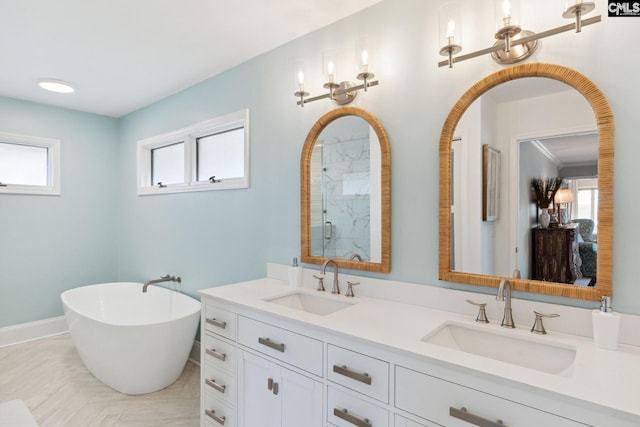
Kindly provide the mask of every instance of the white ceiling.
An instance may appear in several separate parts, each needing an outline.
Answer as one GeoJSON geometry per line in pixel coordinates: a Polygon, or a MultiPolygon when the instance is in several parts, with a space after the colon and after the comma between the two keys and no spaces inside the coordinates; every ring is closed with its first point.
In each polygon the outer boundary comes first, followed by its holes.
{"type": "MultiPolygon", "coordinates": [[[[586,132],[535,140],[537,147],[559,167],[596,165],[598,156],[598,132],[586,132]]],[[[513,80],[492,88],[486,95],[491,97],[495,103],[511,102],[528,98],[543,96],[565,91],[574,90],[571,86],[557,80],[543,78],[513,80]]]]}
{"type": "Polygon", "coordinates": [[[538,142],[551,157],[554,162],[560,167],[576,166],[593,165],[597,165],[598,151],[598,135],[595,131],[590,133],[586,133],[556,137],[539,140],[538,142]]]}
{"type": "Polygon", "coordinates": [[[121,116],[184,89],[265,52],[381,1],[375,0],[82,0],[0,0],[0,95],[116,117],[121,116]],[[76,93],[66,95],[46,92],[35,84],[41,78],[53,78],[68,81],[76,87],[76,93]]]}

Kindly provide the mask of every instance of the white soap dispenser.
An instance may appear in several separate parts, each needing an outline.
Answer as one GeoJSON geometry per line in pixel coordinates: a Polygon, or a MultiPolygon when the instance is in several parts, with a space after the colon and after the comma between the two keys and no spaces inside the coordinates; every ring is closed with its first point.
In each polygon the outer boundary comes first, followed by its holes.
{"type": "Polygon", "coordinates": [[[618,341],[620,318],[619,314],[612,311],[611,300],[609,296],[603,296],[601,300],[600,310],[593,310],[592,316],[593,326],[593,333],[594,343],[596,347],[611,350],[616,350],[618,345],[618,341]]]}
{"type": "Polygon", "coordinates": [[[288,271],[288,275],[289,287],[296,288],[300,286],[302,281],[302,268],[298,264],[298,258],[294,256],[292,264],[288,271]]]}

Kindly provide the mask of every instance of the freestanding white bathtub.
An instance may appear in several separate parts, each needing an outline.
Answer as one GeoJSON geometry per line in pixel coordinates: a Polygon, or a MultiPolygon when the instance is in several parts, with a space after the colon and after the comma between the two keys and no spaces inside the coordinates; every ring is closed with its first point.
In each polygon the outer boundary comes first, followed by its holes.
{"type": "Polygon", "coordinates": [[[147,293],[142,292],[143,283],[108,283],[81,287],[69,290],[61,295],[65,316],[73,341],[84,364],[92,374],[109,387],[126,394],[143,394],[163,389],[177,380],[185,365],[192,347],[200,318],[200,302],[186,295],[159,286],[149,286],[147,293]]]}

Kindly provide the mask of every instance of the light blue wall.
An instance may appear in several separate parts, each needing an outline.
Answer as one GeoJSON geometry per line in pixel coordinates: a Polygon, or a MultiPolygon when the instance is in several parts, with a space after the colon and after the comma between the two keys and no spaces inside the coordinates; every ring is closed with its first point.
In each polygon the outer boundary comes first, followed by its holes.
{"type": "MultiPolygon", "coordinates": [[[[69,256],[23,278],[21,270],[12,267],[15,278],[30,289],[20,294],[22,304],[41,296],[44,309],[12,310],[9,324],[60,314],[57,292],[68,285],[110,280],[112,266],[118,264],[120,280],[144,280],[168,273],[183,276],[183,290],[194,295],[199,289],[265,275],[265,262],[288,263],[299,254],[299,160],[303,142],[314,121],[334,107],[325,100],[300,107],[294,105],[293,62],[304,59],[308,65],[307,88],[314,94],[320,93],[321,50],[339,47],[339,53],[355,67],[355,39],[368,34],[374,48],[372,68],[381,83],[356,101],[356,105],[375,114],[388,132],[391,147],[392,223],[392,273],[375,276],[428,285],[490,292],[494,290],[438,281],[438,144],[441,126],[452,105],[470,85],[501,67],[484,57],[457,64],[453,70],[438,67],[438,6],[445,1],[387,0],[354,16],[306,36],[121,119],[118,152],[114,155],[110,148],[77,145],[62,153],[66,156],[101,158],[100,169],[119,169],[119,181],[113,205],[119,207],[121,221],[105,235],[96,228],[88,235],[68,231],[64,249],[87,246],[75,264],[69,256]],[[135,194],[136,140],[245,108],[251,111],[251,182],[250,189],[140,197],[135,194]],[[98,246],[108,252],[117,233],[117,263],[109,256],[100,264],[87,263],[98,246]],[[65,277],[40,283],[37,274],[49,274],[53,271],[65,277]],[[72,268],[81,270],[68,280],[72,268]],[[52,292],[40,292],[51,285],[52,292]]],[[[640,59],[626,49],[640,38],[637,18],[606,18],[606,4],[597,4],[604,22],[584,29],[582,35],[564,34],[547,39],[532,60],[560,64],[576,69],[594,81],[608,97],[616,122],[614,252],[614,300],[620,312],[640,314],[640,288],[635,267],[639,234],[636,219],[640,213],[640,169],[636,166],[640,153],[636,125],[640,99],[637,77],[640,73],[640,59]]],[[[463,37],[466,52],[486,47],[494,30],[492,0],[465,0],[463,37]]],[[[112,224],[113,218],[92,205],[112,201],[87,191],[80,192],[84,201],[61,206],[58,216],[51,219],[64,230],[83,208],[91,210],[83,218],[92,224],[112,224]]],[[[523,1],[523,14],[550,22],[538,31],[567,23],[561,17],[557,0],[523,1]]],[[[589,307],[592,303],[519,293],[518,297],[589,307]]],[[[111,121],[87,116],[109,128],[94,136],[111,148],[113,129],[111,121]]],[[[89,125],[79,120],[64,131],[82,133],[89,125]]],[[[36,114],[25,123],[25,134],[38,127],[36,114]]],[[[63,185],[86,185],[68,182],[83,171],[72,172],[63,185]]],[[[39,234],[28,229],[25,236],[33,243],[39,234]]],[[[25,251],[34,244],[15,243],[25,251]]],[[[8,131],[3,113],[0,123],[8,131]]],[[[18,257],[1,262],[18,263],[18,257]]],[[[108,181],[99,185],[111,189],[108,181]]],[[[22,218],[18,212],[9,219],[22,218]]]]}
{"type": "MultiPolygon", "coordinates": [[[[121,188],[124,224],[119,253],[122,278],[140,280],[166,272],[185,275],[184,288],[188,291],[264,275],[264,262],[288,263],[299,250],[299,156],[306,134],[315,121],[333,106],[327,101],[313,103],[301,108],[294,104],[292,63],[303,59],[308,66],[307,87],[314,95],[320,91],[321,50],[339,47],[338,55],[355,67],[355,39],[368,34],[375,49],[372,67],[381,83],[355,102],[378,117],[385,127],[392,147],[392,272],[384,277],[421,284],[468,289],[478,289],[437,281],[438,139],[445,116],[464,90],[483,77],[501,68],[484,57],[456,65],[454,70],[438,69],[438,6],[444,2],[416,0],[387,0],[365,11],[238,66],[232,70],[124,118],[122,122],[122,150],[123,180],[121,188]],[[134,192],[136,140],[242,108],[251,109],[251,188],[247,191],[207,193],[149,198],[137,197],[134,192]],[[163,231],[167,243],[161,243],[163,231]]],[[[638,173],[632,160],[638,153],[632,115],[639,102],[632,78],[640,71],[640,61],[624,54],[615,39],[639,40],[640,28],[630,19],[607,19],[605,5],[598,5],[604,22],[585,29],[581,35],[565,34],[546,40],[534,60],[571,66],[595,81],[608,97],[616,118],[616,191],[626,197],[616,197],[615,238],[615,297],[617,310],[640,313],[640,286],[636,286],[632,258],[633,234],[622,230],[635,230],[633,217],[639,213],[638,192],[633,192],[638,173]]],[[[464,18],[466,31],[463,35],[467,51],[486,47],[494,28],[492,1],[467,0],[464,18]]],[[[555,0],[540,0],[522,12],[540,20],[549,18],[549,26],[565,24],[555,0]]],[[[527,298],[584,306],[591,303],[532,295],[518,295],[527,298]]]]}
{"type": "Polygon", "coordinates": [[[60,295],[63,290],[87,284],[117,280],[116,229],[115,182],[118,176],[118,166],[116,159],[118,136],[118,123],[115,119],[0,97],[0,131],[61,140],[61,196],[0,195],[0,307],[0,327],[62,315],[60,295]]]}
{"type": "MultiPolygon", "coordinates": [[[[392,161],[392,273],[378,276],[420,284],[494,292],[490,290],[437,281],[438,194],[438,143],[441,126],[450,108],[471,84],[501,67],[484,57],[456,65],[454,70],[438,69],[438,7],[443,1],[387,0],[350,18],[313,33],[241,65],[229,71],[122,119],[121,147],[123,224],[119,252],[122,278],[140,280],[168,272],[185,276],[184,289],[192,293],[201,288],[262,276],[265,262],[288,263],[299,251],[299,156],[306,135],[315,120],[335,106],[324,100],[301,108],[295,105],[292,63],[303,59],[308,67],[307,88],[315,95],[321,90],[321,50],[339,47],[338,54],[355,67],[355,39],[368,34],[374,48],[372,68],[381,83],[355,102],[378,117],[390,137],[392,161]],[[251,109],[251,188],[246,191],[218,192],[137,198],[134,188],[136,140],[243,108],[251,109]]],[[[640,29],[633,19],[607,19],[605,5],[598,6],[604,22],[587,28],[580,35],[564,34],[545,41],[533,60],[570,66],[593,80],[606,93],[616,118],[616,193],[626,195],[615,197],[615,238],[614,297],[617,310],[640,314],[640,284],[636,285],[633,265],[635,218],[640,212],[639,193],[634,189],[640,173],[634,165],[640,150],[635,137],[633,113],[639,106],[639,90],[633,86],[633,79],[640,71],[640,60],[624,54],[616,39],[639,40],[640,29]]],[[[493,30],[492,1],[466,0],[464,17],[467,32],[463,33],[467,51],[486,47],[493,30]]],[[[555,0],[538,0],[522,11],[542,20],[550,16],[548,26],[565,24],[555,0]]],[[[589,307],[593,303],[525,294],[518,297],[589,307]]]]}

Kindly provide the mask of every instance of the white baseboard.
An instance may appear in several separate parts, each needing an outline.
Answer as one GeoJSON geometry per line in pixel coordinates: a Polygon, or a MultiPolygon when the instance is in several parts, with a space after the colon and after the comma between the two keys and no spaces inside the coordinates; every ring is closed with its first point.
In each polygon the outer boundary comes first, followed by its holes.
{"type": "MultiPolygon", "coordinates": [[[[68,328],[64,316],[57,317],[0,328],[0,348],[6,347],[31,341],[68,333],[68,328]]],[[[200,342],[195,340],[189,356],[189,360],[200,366],[200,342]]]]}
{"type": "Polygon", "coordinates": [[[58,317],[31,322],[0,328],[0,348],[13,345],[61,334],[69,332],[64,316],[58,317]]]}

